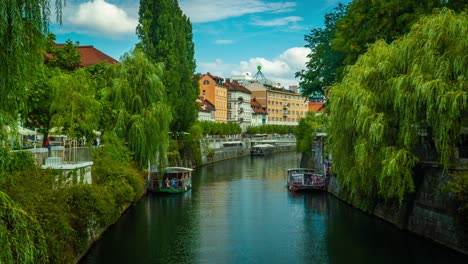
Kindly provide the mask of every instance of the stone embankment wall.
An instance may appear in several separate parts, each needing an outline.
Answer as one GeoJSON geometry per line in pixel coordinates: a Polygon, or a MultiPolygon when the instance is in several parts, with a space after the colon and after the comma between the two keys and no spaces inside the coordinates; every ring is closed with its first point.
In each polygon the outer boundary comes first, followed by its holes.
{"type": "MultiPolygon", "coordinates": [[[[203,165],[204,165],[224,160],[226,160],[250,155],[250,148],[244,148],[246,149],[231,150],[215,152],[213,156],[209,157],[203,157],[203,165]]],[[[296,146],[278,146],[276,147],[275,148],[275,152],[285,152],[294,151],[296,150],[296,146]]]]}
{"type": "MultiPolygon", "coordinates": [[[[415,193],[407,196],[401,207],[397,202],[389,203],[379,203],[368,213],[370,213],[395,225],[400,228],[436,242],[468,255],[468,227],[460,223],[452,205],[452,201],[447,193],[443,191],[443,186],[448,182],[448,177],[439,167],[435,166],[421,164],[415,172],[415,193]]],[[[341,199],[339,184],[335,178],[331,177],[328,188],[329,192],[341,199]]]]}

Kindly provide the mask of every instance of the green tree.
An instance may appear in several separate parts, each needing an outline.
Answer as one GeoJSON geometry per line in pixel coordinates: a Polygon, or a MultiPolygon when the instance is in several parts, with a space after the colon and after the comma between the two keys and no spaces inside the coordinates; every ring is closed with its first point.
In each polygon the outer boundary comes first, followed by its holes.
{"type": "Polygon", "coordinates": [[[389,44],[382,40],[370,46],[368,50],[348,71],[342,82],[332,88],[330,94],[330,106],[331,118],[329,134],[331,152],[334,160],[334,170],[342,187],[347,190],[355,202],[370,200],[377,197],[398,199],[401,203],[405,194],[414,191],[412,171],[418,159],[412,150],[420,143],[421,131],[431,131],[436,149],[440,155],[442,164],[447,168],[454,155],[461,131],[461,118],[465,116],[467,107],[468,73],[468,59],[466,55],[468,48],[468,19],[466,11],[457,15],[452,11],[444,10],[438,14],[425,17],[415,24],[407,35],[389,44]]]}
{"type": "Polygon", "coordinates": [[[171,131],[175,132],[188,131],[189,129],[196,120],[198,106],[196,102],[199,92],[198,82],[194,77],[194,73],[196,66],[194,58],[194,48],[191,23],[188,17],[184,15],[179,6],[177,0],[140,0],[139,15],[139,24],[137,28],[137,34],[141,41],[139,45],[154,63],[164,63],[164,73],[163,82],[167,90],[167,97],[169,104],[172,108],[173,118],[171,125],[171,131]]]}
{"type": "Polygon", "coordinates": [[[23,210],[3,192],[0,192],[0,263],[48,263],[47,252],[47,247],[43,235],[42,230],[36,220],[33,218],[23,210]]]}
{"type": "Polygon", "coordinates": [[[435,8],[449,7],[455,10],[462,10],[467,7],[465,0],[409,0],[405,1],[397,0],[354,0],[349,5],[345,16],[337,22],[336,29],[336,35],[332,42],[333,49],[345,53],[344,64],[351,65],[355,63],[359,55],[363,54],[367,49],[368,45],[382,39],[388,43],[409,32],[413,24],[423,15],[432,13],[435,8]]]}
{"type": "Polygon", "coordinates": [[[326,132],[327,119],[328,119],[327,115],[322,114],[318,116],[313,112],[308,112],[305,117],[300,119],[296,131],[295,129],[295,134],[297,141],[297,151],[303,153],[310,153],[312,145],[317,136],[317,133],[322,132],[326,132]]]}
{"type": "Polygon", "coordinates": [[[55,98],[54,95],[54,91],[50,85],[49,81],[55,77],[61,75],[63,71],[68,72],[77,69],[81,63],[81,54],[78,50],[79,43],[73,43],[69,40],[62,46],[57,46],[55,43],[55,35],[49,33],[46,46],[45,63],[37,66],[32,84],[28,92],[28,108],[27,113],[26,126],[38,128],[38,132],[43,133],[43,146],[45,146],[45,141],[48,136],[49,131],[51,127],[51,121],[54,114],[55,114],[51,108],[54,99],[59,100],[59,103],[63,103],[63,97],[55,98]]]}
{"type": "MultiPolygon", "coordinates": [[[[34,74],[35,67],[42,63],[45,40],[44,34],[48,29],[50,10],[50,4],[51,0],[9,1],[0,1],[0,39],[2,46],[0,50],[0,93],[0,127],[6,125],[15,126],[19,113],[26,110],[26,102],[29,89],[31,85],[31,78],[34,74]]],[[[60,21],[63,0],[55,0],[57,13],[57,17],[60,21]]],[[[4,138],[5,134],[3,132],[0,137],[4,138]]]]}
{"type": "Polygon", "coordinates": [[[53,114],[51,121],[51,126],[61,128],[70,138],[80,138],[84,136],[88,138],[94,138],[94,132],[98,127],[100,108],[99,102],[95,98],[96,84],[91,75],[85,69],[81,69],[68,73],[62,72],[48,80],[48,85],[52,92],[52,98],[49,111],[53,114]]]}
{"type": "Polygon", "coordinates": [[[155,64],[150,61],[144,53],[137,49],[131,53],[127,53],[122,56],[120,64],[115,66],[114,79],[109,95],[109,99],[113,105],[113,109],[116,113],[116,119],[114,129],[118,136],[125,139],[128,144],[129,149],[133,152],[135,160],[139,163],[140,167],[146,167],[149,161],[153,164],[157,164],[160,157],[159,164],[163,165],[169,143],[169,126],[171,119],[170,109],[166,100],[166,91],[162,81],[163,71],[162,64],[155,64]]]}
{"type": "MultiPolygon", "coordinates": [[[[30,76],[34,76],[33,72],[37,65],[41,64],[43,59],[42,52],[45,41],[44,34],[48,29],[51,0],[8,1],[0,1],[0,42],[3,46],[0,50],[0,130],[0,139],[4,139],[7,134],[4,130],[5,125],[15,126],[20,113],[26,111],[27,92],[31,82],[30,76]]],[[[11,263],[43,263],[47,261],[44,242],[39,231],[36,227],[37,223],[23,211],[6,195],[0,191],[0,262],[11,263]]],[[[57,17],[60,21],[63,0],[56,0],[57,17]]]]}
{"type": "Polygon", "coordinates": [[[325,27],[312,29],[311,33],[309,35],[305,35],[305,41],[308,43],[304,46],[308,48],[312,51],[308,56],[308,61],[306,65],[307,70],[303,70],[296,73],[296,78],[300,77],[301,94],[308,96],[318,93],[324,95],[325,93],[325,89],[341,79],[341,74],[343,66],[344,53],[333,49],[331,43],[335,36],[336,22],[346,14],[346,5],[339,4],[334,10],[334,11],[325,15],[325,27]]]}

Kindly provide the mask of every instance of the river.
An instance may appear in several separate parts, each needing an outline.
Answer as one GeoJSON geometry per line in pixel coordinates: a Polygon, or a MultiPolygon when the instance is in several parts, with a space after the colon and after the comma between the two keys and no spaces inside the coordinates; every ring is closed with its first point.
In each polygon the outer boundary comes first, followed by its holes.
{"type": "Polygon", "coordinates": [[[79,263],[287,263],[422,263],[468,263],[468,257],[429,241],[404,232],[377,218],[364,214],[326,193],[289,193],[285,187],[285,172],[287,168],[298,167],[300,158],[298,154],[291,152],[265,157],[247,157],[215,163],[195,170],[193,177],[193,189],[181,195],[160,196],[152,194],[145,196],[136,206],[129,209],[103,236],[79,263]]]}

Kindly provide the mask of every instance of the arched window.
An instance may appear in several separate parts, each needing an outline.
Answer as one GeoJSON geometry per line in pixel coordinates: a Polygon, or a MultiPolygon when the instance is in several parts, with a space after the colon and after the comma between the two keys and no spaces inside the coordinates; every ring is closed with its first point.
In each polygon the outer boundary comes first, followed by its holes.
{"type": "Polygon", "coordinates": [[[208,80],[204,80],[203,85],[208,85],[209,83],[209,81],[208,80]]]}

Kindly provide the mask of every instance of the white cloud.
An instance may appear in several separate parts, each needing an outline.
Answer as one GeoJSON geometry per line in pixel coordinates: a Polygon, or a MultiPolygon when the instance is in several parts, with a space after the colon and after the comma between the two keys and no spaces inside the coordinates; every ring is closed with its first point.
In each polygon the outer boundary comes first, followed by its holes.
{"type": "Polygon", "coordinates": [[[109,3],[104,0],[95,0],[83,3],[82,3],[76,8],[67,8],[66,26],[71,26],[73,31],[89,34],[98,35],[103,35],[114,38],[118,38],[132,34],[135,34],[136,28],[138,21],[137,19],[129,16],[125,10],[113,4],[109,3]]]}
{"type": "Polygon", "coordinates": [[[295,24],[295,23],[303,20],[303,18],[298,16],[288,16],[290,17],[285,17],[269,20],[261,20],[256,18],[252,20],[251,24],[259,26],[282,26],[290,24],[290,23],[295,24]]]}
{"type": "Polygon", "coordinates": [[[220,77],[226,78],[230,78],[230,76],[235,75],[244,74],[246,71],[255,74],[257,70],[257,66],[262,66],[262,72],[266,78],[285,87],[298,84],[299,80],[295,78],[295,73],[305,68],[305,65],[308,60],[307,56],[310,52],[310,49],[302,47],[294,47],[287,50],[275,58],[271,60],[264,58],[252,58],[247,61],[242,61],[237,64],[226,64],[220,58],[213,62],[198,62],[198,71],[201,73],[209,72],[220,77]]]}
{"type": "Polygon", "coordinates": [[[229,0],[219,0],[215,1],[209,0],[180,0],[179,5],[186,15],[190,17],[191,22],[195,23],[199,23],[216,21],[232,17],[239,17],[247,14],[268,13],[279,13],[292,11],[296,4],[295,2],[267,2],[260,0],[239,0],[235,1],[229,0]]]}
{"type": "Polygon", "coordinates": [[[219,39],[221,40],[217,40],[216,39],[215,44],[223,45],[232,44],[235,42],[233,40],[223,39],[219,39]]]}

